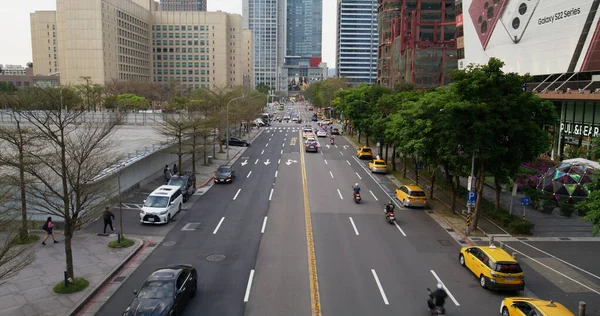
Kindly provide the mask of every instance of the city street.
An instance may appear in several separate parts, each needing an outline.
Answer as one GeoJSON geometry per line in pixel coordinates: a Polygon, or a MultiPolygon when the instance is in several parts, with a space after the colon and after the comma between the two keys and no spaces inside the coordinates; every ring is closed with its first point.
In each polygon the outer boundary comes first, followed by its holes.
{"type": "MultiPolygon", "coordinates": [[[[319,153],[304,153],[301,129],[303,124],[277,123],[263,132],[234,164],[237,177],[231,184],[213,185],[205,194],[196,196],[187,205],[188,211],[178,216],[173,228],[147,259],[123,284],[97,315],[116,315],[122,312],[133,298],[132,291],[140,287],[146,277],[155,269],[176,263],[192,263],[199,271],[199,293],[186,309],[185,315],[309,315],[316,296],[323,315],[423,315],[426,311],[426,287],[433,288],[441,281],[450,293],[446,306],[449,315],[496,315],[503,297],[524,296],[558,300],[575,313],[579,299],[586,301],[590,307],[600,300],[599,271],[593,260],[587,260],[576,252],[592,253],[597,242],[507,242],[507,251],[517,253],[526,275],[526,289],[522,293],[493,291],[482,289],[473,275],[458,263],[458,253],[461,246],[422,209],[396,207],[397,225],[387,224],[383,212],[384,204],[390,200],[395,185],[384,175],[373,175],[366,167],[367,162],[356,159],[355,147],[343,137],[335,137],[335,145],[331,146],[327,138],[319,138],[319,153]],[[353,203],[351,185],[359,182],[363,199],[360,204],[353,203]],[[318,280],[318,295],[314,295],[311,279],[318,280]],[[307,213],[312,224],[308,230],[305,217],[307,213]],[[311,267],[311,248],[316,259],[311,267]],[[312,240],[307,238],[310,229],[312,240]]],[[[310,117],[301,110],[301,116],[310,117]]]]}

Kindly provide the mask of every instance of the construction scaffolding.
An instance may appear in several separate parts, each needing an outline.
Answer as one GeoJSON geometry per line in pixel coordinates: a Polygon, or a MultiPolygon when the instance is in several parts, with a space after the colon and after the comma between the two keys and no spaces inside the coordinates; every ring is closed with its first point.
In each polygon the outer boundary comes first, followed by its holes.
{"type": "Polygon", "coordinates": [[[412,83],[418,88],[431,88],[445,85],[449,83],[448,70],[457,67],[456,39],[455,41],[456,24],[455,17],[456,13],[455,0],[378,0],[378,22],[379,36],[377,82],[384,87],[392,88],[401,83],[412,83]]]}

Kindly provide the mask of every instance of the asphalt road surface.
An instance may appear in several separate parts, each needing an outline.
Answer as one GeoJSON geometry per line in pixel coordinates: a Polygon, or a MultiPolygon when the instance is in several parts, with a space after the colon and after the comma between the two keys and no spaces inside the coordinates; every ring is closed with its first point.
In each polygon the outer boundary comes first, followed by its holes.
{"type": "MultiPolygon", "coordinates": [[[[235,164],[237,177],[232,184],[214,186],[189,206],[189,210],[180,216],[164,240],[101,309],[98,315],[120,315],[133,298],[132,291],[138,288],[153,270],[173,263],[192,263],[199,271],[199,294],[188,306],[184,315],[311,315],[318,297],[320,310],[325,315],[427,315],[426,288],[433,288],[441,281],[451,295],[446,304],[449,315],[498,315],[502,298],[510,296],[533,296],[560,301],[576,313],[578,299],[598,306],[600,293],[596,293],[599,272],[596,263],[579,258],[574,264],[579,270],[539,251],[552,251],[556,244],[536,243],[537,250],[518,242],[507,244],[525,255],[519,258],[526,273],[527,288],[523,293],[490,291],[481,288],[476,278],[458,263],[459,244],[421,209],[396,208],[397,225],[390,225],[385,220],[383,209],[394,188],[385,176],[373,175],[365,168],[366,162],[355,159],[355,148],[342,137],[336,137],[335,146],[328,146],[329,138],[319,138],[320,148],[319,153],[304,153],[301,129],[311,116],[298,106],[304,124],[278,123],[265,130],[235,164]],[[360,204],[353,203],[351,185],[360,183],[363,200],[360,204]],[[311,248],[315,251],[316,276],[312,274],[311,248]],[[311,280],[318,280],[318,292],[314,294],[311,280]],[[309,230],[305,216],[313,223],[309,230]],[[565,275],[559,275],[539,262],[565,275]],[[313,238],[307,238],[310,229],[313,238]]],[[[583,244],[580,251],[597,252],[597,243],[583,244]]],[[[558,256],[567,259],[577,255],[574,251],[563,250],[558,256]]]]}

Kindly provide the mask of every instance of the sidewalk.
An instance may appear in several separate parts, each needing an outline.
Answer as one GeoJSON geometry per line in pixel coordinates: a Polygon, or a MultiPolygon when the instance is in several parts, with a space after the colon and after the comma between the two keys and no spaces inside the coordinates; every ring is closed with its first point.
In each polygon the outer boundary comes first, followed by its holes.
{"type": "MultiPolygon", "coordinates": [[[[22,270],[0,287],[0,316],[57,316],[76,315],[79,308],[89,304],[82,313],[86,315],[94,315],[103,302],[90,301],[99,290],[105,299],[117,290],[120,283],[109,283],[112,279],[124,269],[129,270],[137,268],[153,248],[144,249],[144,242],[158,242],[155,240],[149,241],[127,236],[137,242],[134,246],[122,249],[108,248],[108,242],[116,239],[116,234],[108,237],[77,231],[72,241],[75,276],[84,278],[90,282],[89,286],[83,291],[71,294],[58,294],[53,291],[54,285],[63,280],[63,272],[65,268],[64,236],[58,230],[56,236],[59,243],[55,244],[51,241],[45,246],[39,244],[34,262],[22,270]]],[[[203,165],[203,159],[202,154],[197,155],[196,170],[197,184],[199,188],[211,182],[216,166],[223,164],[232,163],[238,159],[244,148],[230,146],[230,160],[226,161],[226,153],[219,153],[217,145],[216,156],[209,165],[203,165]]],[[[263,129],[254,129],[242,138],[253,140],[263,129]]],[[[164,179],[160,176],[150,182],[147,186],[164,184],[164,179]]],[[[183,171],[191,171],[191,159],[183,163],[183,171]]],[[[161,237],[152,237],[157,239],[161,237]]]]}
{"type": "MultiPolygon", "coordinates": [[[[580,221],[581,217],[574,213],[571,217],[564,217],[559,215],[559,210],[557,207],[552,214],[545,214],[529,206],[525,207],[526,219],[535,224],[533,231],[533,235],[537,237],[592,237],[591,228],[591,223],[580,221]]],[[[450,212],[451,198],[450,194],[437,186],[434,190],[434,198],[446,206],[448,211],[440,214],[450,220],[457,230],[464,231],[466,226],[466,217],[461,214],[454,214],[450,212]],[[462,217],[465,221],[459,221],[451,219],[458,216],[462,217]]],[[[508,236],[507,232],[482,215],[479,220],[478,227],[485,235],[492,236],[508,236]]],[[[509,210],[512,196],[510,192],[503,190],[500,197],[500,204],[502,208],[509,210]]],[[[513,214],[521,215],[523,208],[520,203],[521,198],[525,196],[519,193],[514,197],[513,208],[513,214]]],[[[486,184],[483,191],[483,196],[487,201],[495,202],[495,189],[486,184]]],[[[420,176],[419,183],[426,192],[428,192],[431,184],[428,178],[420,176]]],[[[409,168],[407,171],[407,182],[414,183],[416,176],[414,171],[409,168]]],[[[402,172],[402,160],[396,157],[396,165],[399,172],[402,172]]],[[[466,206],[457,201],[457,212],[461,212],[466,206]]],[[[461,186],[467,187],[467,178],[460,178],[461,186]]],[[[378,153],[378,148],[375,146],[371,146],[373,153],[378,153]]],[[[348,139],[353,143],[357,143],[355,139],[351,139],[348,135],[348,139]]],[[[393,155],[390,148],[389,156],[393,155]]],[[[385,148],[382,153],[385,155],[385,148]]],[[[463,200],[466,197],[459,197],[463,200]]]]}
{"type": "Polygon", "coordinates": [[[60,234],[55,234],[59,243],[47,243],[46,247],[39,243],[34,262],[22,270],[0,287],[0,316],[30,316],[34,315],[61,316],[69,315],[72,309],[85,301],[88,296],[116,271],[119,267],[136,253],[142,245],[142,241],[135,238],[136,244],[132,247],[120,249],[114,249],[107,246],[108,240],[104,237],[88,234],[77,233],[72,241],[72,245],[74,261],[74,272],[76,277],[82,277],[89,281],[89,286],[81,292],[70,294],[56,294],[53,290],[54,285],[63,280],[63,273],[65,266],[64,236],[60,234]]]}

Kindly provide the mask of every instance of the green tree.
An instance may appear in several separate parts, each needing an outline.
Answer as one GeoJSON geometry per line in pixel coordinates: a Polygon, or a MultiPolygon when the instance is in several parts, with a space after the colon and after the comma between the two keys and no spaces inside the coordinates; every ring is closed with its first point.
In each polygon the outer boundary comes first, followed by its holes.
{"type": "MultiPolygon", "coordinates": [[[[142,97],[132,94],[123,94],[121,95],[117,95],[114,100],[117,108],[120,111],[138,110],[145,109],[149,106],[149,104],[146,98],[142,97]]],[[[106,107],[106,102],[105,105],[106,107]]]]}
{"type": "Polygon", "coordinates": [[[0,93],[12,93],[17,91],[19,89],[11,82],[0,82],[0,93]]]}
{"type": "Polygon", "coordinates": [[[91,79],[91,77],[86,76],[82,76],[81,79],[85,82],[82,84],[74,86],[77,91],[79,91],[81,98],[83,102],[83,108],[88,111],[98,111],[102,105],[105,91],[103,86],[99,84],[94,84],[91,79]]]}
{"type": "MultiPolygon", "coordinates": [[[[454,138],[447,141],[461,144],[467,154],[476,154],[476,189],[479,196],[483,196],[484,176],[487,171],[498,174],[501,169],[504,174],[509,175],[523,161],[527,161],[546,151],[549,145],[547,134],[542,128],[544,124],[552,123],[555,119],[555,111],[549,103],[541,101],[538,97],[529,92],[522,92],[522,85],[527,77],[513,73],[505,73],[501,70],[505,63],[495,58],[491,58],[487,64],[477,67],[470,65],[465,71],[456,71],[452,73],[455,90],[460,99],[470,103],[469,107],[452,113],[458,117],[451,119],[458,124],[454,127],[455,132],[449,136],[454,138]]],[[[471,229],[476,229],[480,215],[480,199],[478,199],[475,208],[471,229]]]]}
{"type": "Polygon", "coordinates": [[[581,209],[586,215],[581,220],[592,223],[592,233],[594,236],[600,233],[600,176],[598,173],[595,179],[591,186],[591,192],[586,200],[582,201],[577,204],[577,208],[581,209]]]}
{"type": "Polygon", "coordinates": [[[260,84],[256,85],[256,88],[254,89],[261,93],[266,95],[268,94],[270,90],[273,90],[269,86],[263,83],[259,83],[260,84]]]}

